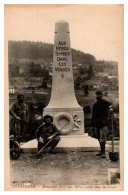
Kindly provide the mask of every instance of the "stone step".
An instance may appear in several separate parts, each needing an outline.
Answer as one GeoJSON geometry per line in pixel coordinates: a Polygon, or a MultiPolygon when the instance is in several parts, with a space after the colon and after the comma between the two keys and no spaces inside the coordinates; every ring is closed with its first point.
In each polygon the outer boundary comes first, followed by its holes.
{"type": "MultiPolygon", "coordinates": [[[[58,151],[59,152],[70,150],[73,151],[77,150],[82,151],[97,151],[101,148],[99,148],[99,144],[98,140],[88,136],[88,134],[83,134],[85,135],[64,136],[60,136],[61,140],[58,144],[56,148],[54,150],[58,151]]],[[[23,152],[37,152],[37,144],[38,144],[36,139],[32,140],[22,145],[21,147],[23,150],[23,152]]],[[[106,146],[107,148],[107,145],[106,146]]]]}

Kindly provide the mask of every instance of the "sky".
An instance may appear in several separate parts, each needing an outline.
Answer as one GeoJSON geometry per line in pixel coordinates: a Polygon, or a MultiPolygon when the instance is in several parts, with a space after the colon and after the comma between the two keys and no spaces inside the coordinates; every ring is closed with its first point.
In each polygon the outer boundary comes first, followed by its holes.
{"type": "Polygon", "coordinates": [[[92,4],[94,5],[71,5],[66,5],[5,5],[5,38],[8,40],[22,40],[39,41],[54,44],[54,35],[55,23],[60,20],[64,20],[69,23],[70,33],[71,47],[78,50],[91,54],[95,56],[97,60],[109,60],[118,61],[120,57],[120,54],[123,54],[123,5],[111,5],[113,4],[102,5],[98,4],[98,5],[92,4]]]}

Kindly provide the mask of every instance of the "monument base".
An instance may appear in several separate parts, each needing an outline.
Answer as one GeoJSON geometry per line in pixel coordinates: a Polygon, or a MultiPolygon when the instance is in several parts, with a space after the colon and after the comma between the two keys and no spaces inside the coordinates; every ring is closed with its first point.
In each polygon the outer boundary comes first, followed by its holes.
{"type": "MultiPolygon", "coordinates": [[[[78,150],[81,151],[98,151],[100,149],[98,140],[93,138],[89,136],[87,135],[89,134],[86,134],[82,135],[78,135],[60,136],[61,140],[58,144],[56,148],[54,150],[57,152],[74,151],[78,150]]],[[[23,150],[23,152],[37,152],[37,140],[35,139],[33,140],[28,142],[22,145],[21,147],[23,150]]]]}
{"type": "Polygon", "coordinates": [[[62,135],[84,135],[84,114],[83,109],[82,107],[76,108],[46,108],[48,107],[44,108],[43,116],[47,115],[51,115],[52,116],[54,120],[53,122],[57,127],[59,129],[63,128],[62,133],[62,135]],[[64,128],[62,127],[66,124],[67,124],[64,128]]]}

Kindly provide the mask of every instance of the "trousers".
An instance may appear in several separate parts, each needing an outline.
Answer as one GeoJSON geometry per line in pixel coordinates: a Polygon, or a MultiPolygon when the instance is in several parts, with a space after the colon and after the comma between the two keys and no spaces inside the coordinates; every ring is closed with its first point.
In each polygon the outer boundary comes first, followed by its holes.
{"type": "Polygon", "coordinates": [[[108,128],[109,127],[105,126],[101,128],[98,128],[94,127],[94,131],[97,139],[100,141],[98,142],[106,142],[107,140],[108,128]]]}
{"type": "Polygon", "coordinates": [[[26,132],[26,122],[24,121],[20,121],[12,119],[11,122],[11,127],[15,135],[19,136],[22,135],[26,132]]]}
{"type": "MultiPolygon", "coordinates": [[[[52,150],[56,147],[60,140],[60,138],[61,137],[57,136],[53,138],[52,138],[51,142],[45,147],[50,147],[50,150],[52,150]]],[[[49,140],[45,140],[45,142],[43,143],[38,141],[38,151],[42,149],[41,148],[45,146],[48,141],[49,140]]]]}

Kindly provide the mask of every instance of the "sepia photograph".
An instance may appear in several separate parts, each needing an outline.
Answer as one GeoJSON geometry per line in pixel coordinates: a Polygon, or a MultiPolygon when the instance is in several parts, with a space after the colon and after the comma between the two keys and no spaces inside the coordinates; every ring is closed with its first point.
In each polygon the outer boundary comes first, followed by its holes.
{"type": "Polygon", "coordinates": [[[124,48],[124,8],[123,4],[4,4],[4,21],[5,73],[5,115],[6,117],[4,135],[5,147],[5,166],[4,170],[5,178],[5,191],[23,190],[48,191],[79,191],[102,191],[120,191],[124,189],[124,146],[123,108],[124,104],[123,100],[124,48]]]}

